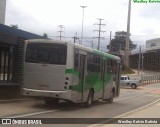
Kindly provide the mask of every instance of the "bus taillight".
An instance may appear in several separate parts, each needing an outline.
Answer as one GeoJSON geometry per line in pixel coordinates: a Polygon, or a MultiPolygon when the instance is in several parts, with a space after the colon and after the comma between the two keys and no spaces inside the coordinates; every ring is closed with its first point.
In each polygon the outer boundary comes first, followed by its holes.
{"type": "Polygon", "coordinates": [[[68,76],[67,78],[66,76],[66,80],[69,80],[68,76]]]}
{"type": "Polygon", "coordinates": [[[65,85],[68,85],[68,82],[65,82],[65,85]]]}

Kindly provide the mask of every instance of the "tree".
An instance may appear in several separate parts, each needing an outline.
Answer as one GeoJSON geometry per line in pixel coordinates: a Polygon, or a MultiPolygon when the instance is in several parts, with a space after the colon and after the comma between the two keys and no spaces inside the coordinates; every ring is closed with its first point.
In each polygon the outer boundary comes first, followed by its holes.
{"type": "Polygon", "coordinates": [[[16,23],[15,25],[13,24],[9,25],[13,28],[18,29],[18,25],[16,23]]]}
{"type": "Polygon", "coordinates": [[[44,38],[48,38],[48,36],[45,32],[43,35],[44,38]]]}
{"type": "MultiPolygon", "coordinates": [[[[121,50],[125,51],[123,50],[125,50],[126,42],[126,36],[127,32],[123,31],[117,31],[119,32],[115,32],[115,36],[114,39],[111,40],[111,52],[119,52],[121,50]]],[[[130,51],[131,51],[136,48],[137,45],[133,44],[133,43],[130,39],[129,41],[129,45],[130,51]]],[[[110,49],[110,45],[107,45],[107,49],[110,49]]]]}

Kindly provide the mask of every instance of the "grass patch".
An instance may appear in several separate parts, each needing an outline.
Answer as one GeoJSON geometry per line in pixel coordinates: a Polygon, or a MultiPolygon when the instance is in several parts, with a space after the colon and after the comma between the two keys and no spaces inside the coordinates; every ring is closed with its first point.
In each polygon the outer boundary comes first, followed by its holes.
{"type": "Polygon", "coordinates": [[[122,70],[121,74],[134,74],[135,72],[130,68],[124,65],[122,66],[122,70]]]}

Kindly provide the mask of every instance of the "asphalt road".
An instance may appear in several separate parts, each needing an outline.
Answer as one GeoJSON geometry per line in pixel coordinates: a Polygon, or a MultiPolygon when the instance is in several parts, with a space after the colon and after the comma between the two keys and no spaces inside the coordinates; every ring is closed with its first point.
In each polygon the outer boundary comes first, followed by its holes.
{"type": "MultiPolygon", "coordinates": [[[[79,104],[75,104],[67,102],[62,102],[57,105],[49,105],[49,106],[44,104],[43,100],[31,99],[18,100],[10,101],[0,101],[0,117],[3,118],[55,118],[112,118],[133,110],[144,106],[153,102],[159,99],[160,97],[160,93],[156,92],[160,89],[160,84],[153,84],[151,85],[143,86],[136,89],[126,88],[121,88],[121,92],[120,97],[114,99],[114,103],[110,104],[102,102],[103,101],[94,103],[92,107],[88,108],[86,108],[79,104]]],[[[92,125],[90,124],[83,124],[85,119],[81,119],[83,120],[80,120],[79,124],[58,124],[46,125],[48,124],[43,125],[39,125],[37,126],[49,127],[47,126],[56,127],[64,127],[62,126],[69,127],[73,127],[77,126],[82,127],[92,125]]],[[[19,125],[13,125],[12,126],[16,127],[19,125]]],[[[73,120],[75,119],[70,119],[73,120]]]]}

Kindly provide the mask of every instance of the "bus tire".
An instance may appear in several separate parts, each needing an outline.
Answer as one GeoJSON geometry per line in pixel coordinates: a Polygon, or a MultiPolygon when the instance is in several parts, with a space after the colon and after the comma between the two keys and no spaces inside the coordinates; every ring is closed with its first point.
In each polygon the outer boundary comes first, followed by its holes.
{"type": "Polygon", "coordinates": [[[57,98],[45,98],[44,100],[45,104],[50,105],[51,104],[55,104],[59,103],[59,99],[57,98]]]}
{"type": "Polygon", "coordinates": [[[114,93],[114,92],[113,90],[110,94],[110,98],[108,99],[108,103],[111,103],[109,104],[113,103],[114,93]]]}
{"type": "Polygon", "coordinates": [[[89,92],[87,100],[85,104],[86,107],[90,107],[93,103],[93,100],[94,94],[93,90],[89,90],[91,91],[89,92]]]}

